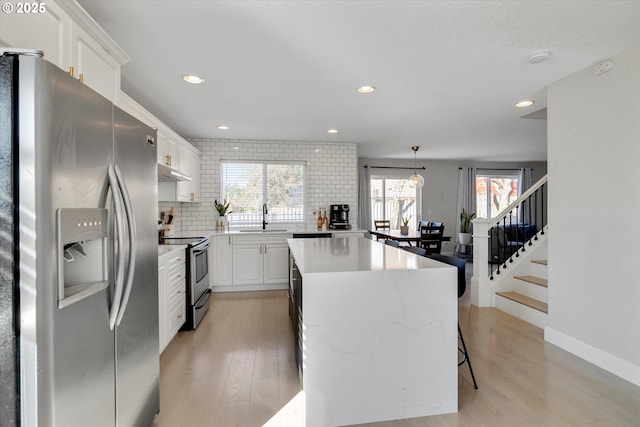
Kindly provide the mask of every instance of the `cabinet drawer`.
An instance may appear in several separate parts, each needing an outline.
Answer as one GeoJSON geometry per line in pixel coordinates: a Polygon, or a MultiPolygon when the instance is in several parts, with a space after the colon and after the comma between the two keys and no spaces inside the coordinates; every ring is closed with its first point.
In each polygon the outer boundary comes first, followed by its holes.
{"type": "Polygon", "coordinates": [[[186,300],[185,283],[183,280],[181,283],[177,283],[176,286],[170,287],[167,290],[167,296],[166,300],[168,305],[168,307],[172,307],[174,303],[178,300],[180,300],[182,305],[186,304],[186,300]]]}
{"type": "Polygon", "coordinates": [[[171,257],[167,262],[168,270],[170,274],[173,270],[175,270],[180,268],[184,268],[185,264],[186,258],[184,251],[180,251],[180,252],[171,257]]]}
{"type": "Polygon", "coordinates": [[[167,285],[170,289],[170,287],[175,285],[180,282],[184,282],[186,277],[186,270],[184,264],[180,268],[172,270],[168,269],[167,280],[167,285]]]}
{"type": "Polygon", "coordinates": [[[167,323],[168,337],[172,338],[175,334],[185,322],[186,307],[184,303],[180,304],[176,304],[175,306],[171,306],[167,318],[167,323]]]}

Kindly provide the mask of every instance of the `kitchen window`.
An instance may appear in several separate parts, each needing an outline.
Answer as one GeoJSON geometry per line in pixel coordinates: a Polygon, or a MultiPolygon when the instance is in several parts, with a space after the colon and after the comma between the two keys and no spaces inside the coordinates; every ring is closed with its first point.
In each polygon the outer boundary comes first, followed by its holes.
{"type": "Polygon", "coordinates": [[[373,230],[373,220],[390,220],[391,229],[399,229],[402,224],[402,218],[405,217],[409,218],[409,226],[410,230],[416,230],[417,222],[421,219],[417,207],[419,204],[419,191],[409,185],[409,180],[404,178],[386,177],[370,177],[371,199],[371,210],[372,224],[369,225],[373,230]]]}
{"type": "Polygon", "coordinates": [[[221,163],[221,173],[222,199],[229,202],[232,213],[227,215],[229,225],[262,225],[263,203],[268,206],[268,216],[267,221],[271,224],[300,223],[304,222],[304,184],[305,164],[301,162],[224,161],[224,159],[221,163]]]}
{"type": "Polygon", "coordinates": [[[476,216],[479,218],[492,219],[519,197],[519,171],[515,170],[511,173],[503,171],[495,174],[476,174],[476,216]]]}

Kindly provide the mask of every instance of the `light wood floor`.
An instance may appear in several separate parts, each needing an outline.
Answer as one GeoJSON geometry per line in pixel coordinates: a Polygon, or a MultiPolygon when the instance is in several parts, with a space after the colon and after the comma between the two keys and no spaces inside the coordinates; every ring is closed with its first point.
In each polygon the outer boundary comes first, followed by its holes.
{"type": "MultiPolygon", "coordinates": [[[[287,312],[287,299],[285,291],[214,294],[210,310],[197,330],[192,332],[180,332],[161,355],[161,412],[153,426],[160,427],[197,427],[204,426],[227,427],[302,427],[300,387],[293,357],[293,335],[287,312]]],[[[640,426],[640,389],[544,341],[542,330],[492,308],[470,307],[466,294],[459,302],[459,318],[480,389],[474,391],[467,366],[459,367],[459,412],[455,414],[369,424],[373,426],[603,426],[611,427],[640,426]]]]}

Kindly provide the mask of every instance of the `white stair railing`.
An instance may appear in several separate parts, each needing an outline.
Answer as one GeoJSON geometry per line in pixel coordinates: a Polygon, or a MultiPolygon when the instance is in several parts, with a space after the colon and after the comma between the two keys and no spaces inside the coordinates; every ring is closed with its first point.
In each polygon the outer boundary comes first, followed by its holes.
{"type": "Polygon", "coordinates": [[[527,246],[531,246],[533,241],[538,239],[538,235],[545,233],[547,222],[546,202],[547,184],[547,174],[527,190],[517,199],[498,215],[490,220],[479,218],[473,220],[473,276],[471,280],[471,304],[482,307],[491,306],[492,302],[491,282],[518,257],[527,250],[527,246]]]}

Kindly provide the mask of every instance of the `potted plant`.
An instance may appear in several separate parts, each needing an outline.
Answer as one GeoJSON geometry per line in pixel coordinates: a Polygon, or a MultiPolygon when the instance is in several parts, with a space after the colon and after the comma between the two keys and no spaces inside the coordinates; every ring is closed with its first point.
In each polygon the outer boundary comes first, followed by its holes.
{"type": "Polygon", "coordinates": [[[218,213],[223,226],[224,225],[225,227],[228,223],[227,218],[226,220],[226,215],[231,213],[233,212],[229,210],[230,204],[225,198],[222,203],[218,203],[217,199],[215,200],[214,201],[214,206],[218,213]]]}
{"type": "Polygon", "coordinates": [[[460,214],[460,230],[458,235],[460,244],[468,245],[471,241],[471,233],[470,231],[471,221],[475,216],[475,212],[469,214],[464,207],[460,214]]]}
{"type": "Polygon", "coordinates": [[[408,224],[411,217],[412,216],[404,217],[403,215],[402,220],[402,224],[400,228],[400,233],[403,235],[407,235],[409,231],[409,229],[408,224]]]}

